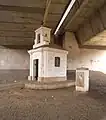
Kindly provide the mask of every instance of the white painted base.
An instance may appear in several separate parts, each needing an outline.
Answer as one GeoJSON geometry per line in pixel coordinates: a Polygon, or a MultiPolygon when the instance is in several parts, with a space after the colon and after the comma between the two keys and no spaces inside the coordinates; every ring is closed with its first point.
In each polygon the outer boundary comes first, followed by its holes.
{"type": "Polygon", "coordinates": [[[31,81],[33,81],[37,79],[33,76],[28,76],[28,80],[31,81]]]}

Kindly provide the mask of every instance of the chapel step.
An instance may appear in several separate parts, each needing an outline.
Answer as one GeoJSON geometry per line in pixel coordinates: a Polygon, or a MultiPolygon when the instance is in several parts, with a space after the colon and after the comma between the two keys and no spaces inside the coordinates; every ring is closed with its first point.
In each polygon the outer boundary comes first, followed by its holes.
{"type": "Polygon", "coordinates": [[[25,88],[31,89],[35,89],[38,90],[36,89],[40,90],[45,89],[45,90],[49,89],[53,89],[66,88],[70,87],[75,86],[75,81],[60,81],[58,82],[45,83],[41,82],[31,82],[25,83],[25,88]]]}

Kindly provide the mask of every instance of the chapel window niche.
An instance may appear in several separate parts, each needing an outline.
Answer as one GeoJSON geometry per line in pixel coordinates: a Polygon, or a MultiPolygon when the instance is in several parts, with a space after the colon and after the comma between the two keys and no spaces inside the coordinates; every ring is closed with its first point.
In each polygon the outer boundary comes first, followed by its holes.
{"type": "Polygon", "coordinates": [[[41,37],[40,34],[37,34],[37,44],[41,43],[40,42],[41,37]]]}
{"type": "Polygon", "coordinates": [[[55,67],[60,67],[60,57],[55,57],[55,67]]]}

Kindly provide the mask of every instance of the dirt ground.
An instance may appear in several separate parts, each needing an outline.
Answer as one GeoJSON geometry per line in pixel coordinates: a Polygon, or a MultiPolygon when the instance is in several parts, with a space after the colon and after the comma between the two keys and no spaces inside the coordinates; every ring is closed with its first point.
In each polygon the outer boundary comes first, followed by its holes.
{"type": "Polygon", "coordinates": [[[92,82],[92,85],[89,93],[83,93],[77,92],[76,93],[75,88],[62,89],[46,91],[37,90],[19,89],[13,89],[6,91],[4,91],[0,92],[0,120],[106,120],[106,91],[105,86],[101,85],[101,84],[94,86],[92,82]]]}

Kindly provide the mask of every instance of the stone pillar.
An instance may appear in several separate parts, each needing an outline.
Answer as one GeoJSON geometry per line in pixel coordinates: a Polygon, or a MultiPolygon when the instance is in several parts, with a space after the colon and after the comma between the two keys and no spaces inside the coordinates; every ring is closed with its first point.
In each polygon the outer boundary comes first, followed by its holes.
{"type": "Polygon", "coordinates": [[[80,91],[85,92],[89,91],[89,69],[87,68],[77,68],[76,73],[76,91],[80,91]]]}

